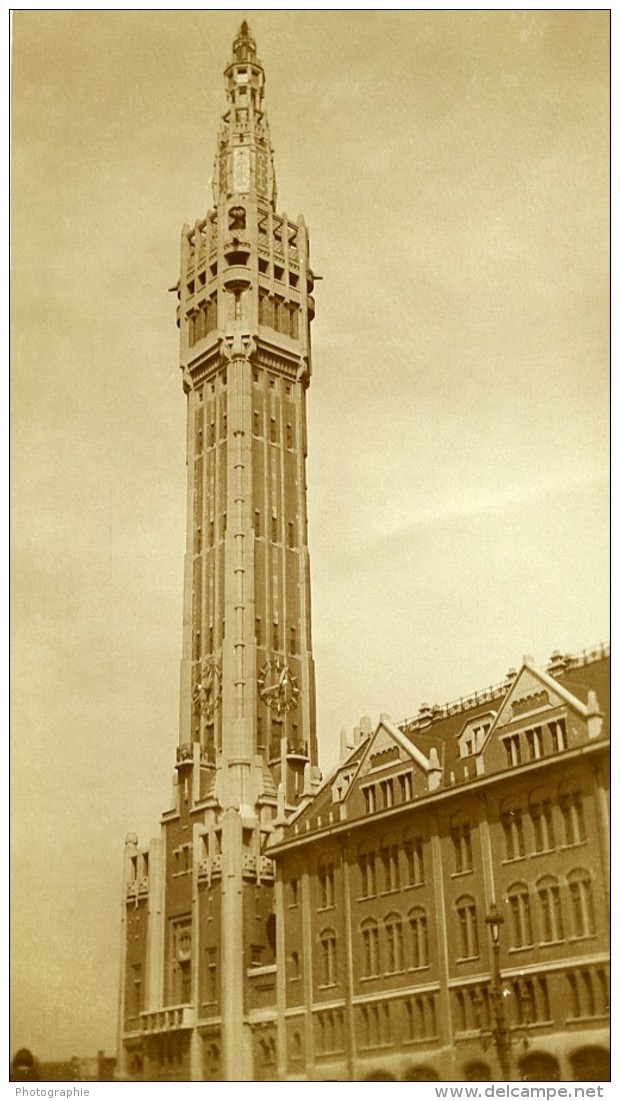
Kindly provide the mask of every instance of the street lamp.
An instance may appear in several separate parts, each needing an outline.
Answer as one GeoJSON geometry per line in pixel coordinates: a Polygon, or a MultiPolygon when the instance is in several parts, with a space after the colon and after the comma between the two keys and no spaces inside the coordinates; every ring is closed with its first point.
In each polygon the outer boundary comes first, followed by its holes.
{"type": "MultiPolygon", "coordinates": [[[[489,931],[492,951],[491,961],[492,965],[490,995],[492,1027],[487,1030],[481,1029],[480,1010],[482,999],[478,992],[474,999],[474,1007],[476,1019],[485,1048],[487,1038],[494,1043],[503,1080],[512,1081],[512,1071],[511,1048],[514,1034],[517,1030],[509,1027],[506,1020],[502,980],[499,962],[501,928],[504,922],[504,916],[498,911],[497,904],[492,902],[485,923],[489,931]]],[[[520,995],[521,1008],[525,1029],[529,1026],[531,1010],[531,996],[527,988],[520,995]]],[[[529,1044],[529,1039],[526,1033],[522,1040],[525,1049],[529,1044]]]]}
{"type": "Polygon", "coordinates": [[[504,919],[498,910],[495,902],[493,902],[485,921],[491,937],[492,951],[492,967],[491,1000],[494,1026],[492,1032],[502,1076],[507,1082],[512,1079],[512,1072],[510,1053],[510,1038],[506,1021],[500,968],[499,964],[500,936],[501,929],[504,919]]]}

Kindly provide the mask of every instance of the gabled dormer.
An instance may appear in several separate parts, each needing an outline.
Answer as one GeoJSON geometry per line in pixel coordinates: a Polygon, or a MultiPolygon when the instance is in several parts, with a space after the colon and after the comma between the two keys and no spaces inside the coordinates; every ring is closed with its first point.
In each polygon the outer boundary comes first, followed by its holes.
{"type": "Polygon", "coordinates": [[[409,802],[437,788],[441,780],[442,766],[437,748],[433,745],[427,754],[423,753],[416,744],[384,715],[368,741],[354,779],[346,793],[347,818],[358,818],[385,811],[409,802]]]}
{"type": "Polygon", "coordinates": [[[500,706],[496,718],[487,735],[482,752],[485,773],[495,772],[517,767],[584,745],[601,734],[603,719],[595,692],[589,692],[586,704],[558,680],[535,666],[532,659],[526,657],[512,685],[500,706]]]}

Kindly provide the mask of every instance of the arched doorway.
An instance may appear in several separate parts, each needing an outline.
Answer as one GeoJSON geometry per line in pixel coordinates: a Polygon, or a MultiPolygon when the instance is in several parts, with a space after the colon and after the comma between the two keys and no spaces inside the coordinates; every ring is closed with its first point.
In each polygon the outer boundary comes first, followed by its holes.
{"type": "Polygon", "coordinates": [[[421,1082],[426,1081],[439,1081],[441,1080],[435,1069],[427,1065],[415,1065],[408,1068],[403,1077],[403,1081],[421,1082]]]}
{"type": "Polygon", "coordinates": [[[574,1052],[570,1057],[574,1081],[595,1081],[606,1082],[611,1080],[610,1053],[603,1048],[595,1046],[586,1046],[574,1052]]]}
{"type": "Polygon", "coordinates": [[[378,1069],[367,1074],[363,1080],[366,1081],[396,1081],[395,1076],[388,1071],[383,1069],[378,1069]]]}
{"type": "Polygon", "coordinates": [[[465,1065],[464,1070],[465,1076],[465,1080],[469,1082],[489,1082],[493,1080],[490,1067],[485,1062],[479,1061],[472,1061],[465,1065]]]}
{"type": "Polygon", "coordinates": [[[561,1080],[559,1064],[556,1058],[546,1052],[532,1052],[519,1060],[519,1081],[543,1082],[548,1081],[553,1082],[561,1080]]]}

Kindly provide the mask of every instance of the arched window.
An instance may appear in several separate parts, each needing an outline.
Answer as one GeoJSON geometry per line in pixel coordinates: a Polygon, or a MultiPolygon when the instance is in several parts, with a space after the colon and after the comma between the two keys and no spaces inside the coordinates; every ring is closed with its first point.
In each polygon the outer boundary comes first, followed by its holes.
{"type": "Polygon", "coordinates": [[[290,1057],[294,1060],[298,1060],[302,1058],[303,1052],[302,1040],[299,1032],[294,1032],[291,1037],[290,1057]]]}
{"type": "Polygon", "coordinates": [[[265,1038],[260,1038],[259,1043],[262,1066],[265,1068],[273,1066],[275,1063],[275,1041],[273,1037],[270,1036],[265,1038]]]}
{"type": "Polygon", "coordinates": [[[325,909],[334,907],[334,864],[330,857],[324,856],[319,859],[317,867],[317,876],[319,888],[319,909],[325,909]]]}
{"type": "Polygon", "coordinates": [[[533,827],[534,835],[534,848],[537,853],[551,850],[555,848],[555,844],[552,809],[552,798],[547,792],[535,791],[530,794],[528,802],[529,812],[533,827]]]}
{"type": "Polygon", "coordinates": [[[563,840],[565,845],[574,845],[586,841],[586,833],[582,791],[574,784],[562,784],[559,789],[558,798],[563,824],[564,836],[563,840]]]}
{"type": "Polygon", "coordinates": [[[464,814],[460,813],[451,819],[450,830],[454,852],[455,866],[456,874],[472,871],[472,865],[471,825],[464,814]]]}
{"type": "Polygon", "coordinates": [[[403,933],[402,920],[399,914],[392,913],[386,917],[384,923],[386,935],[387,955],[387,961],[386,973],[393,973],[402,971],[403,967],[403,933]]]}
{"type": "Polygon", "coordinates": [[[400,885],[399,860],[399,848],[397,838],[392,834],[384,836],[381,841],[380,853],[383,869],[383,875],[384,881],[383,888],[385,892],[395,891],[399,889],[400,885]]]}
{"type": "Polygon", "coordinates": [[[336,932],[332,929],[326,929],[321,932],[319,937],[320,949],[320,964],[321,970],[320,974],[322,986],[332,986],[336,984],[337,965],[336,954],[336,932]]]}
{"type": "Polygon", "coordinates": [[[574,936],[581,937],[594,934],[596,930],[592,887],[590,874],[585,870],[580,868],[570,872],[567,877],[571,903],[574,936]]]}
{"type": "Polygon", "coordinates": [[[533,1052],[522,1057],[517,1064],[521,1082],[530,1082],[561,1081],[560,1069],[557,1059],[553,1056],[545,1052],[533,1052]]]}
{"type": "Polygon", "coordinates": [[[527,885],[521,882],[510,886],[507,893],[511,922],[512,948],[518,948],[533,944],[530,904],[529,891],[527,885]]]}
{"type": "Polygon", "coordinates": [[[290,959],[290,980],[298,980],[300,977],[300,957],[298,951],[292,951],[290,959]]]}
{"type": "Polygon", "coordinates": [[[376,894],[376,855],[374,849],[367,841],[360,846],[358,853],[358,859],[361,881],[361,897],[374,897],[376,894]]]}
{"type": "Polygon", "coordinates": [[[479,953],[479,948],[476,905],[475,900],[470,896],[463,896],[456,901],[456,912],[458,921],[459,937],[459,959],[478,957],[479,953]]]}
{"type": "Polygon", "coordinates": [[[426,911],[421,907],[416,907],[410,911],[408,915],[411,934],[412,956],[412,968],[423,968],[427,966],[429,961],[428,944],[428,923],[426,911]]]}
{"type": "Polygon", "coordinates": [[[379,975],[379,930],[378,923],[373,919],[368,919],[362,923],[361,929],[363,949],[363,964],[364,966],[363,977],[367,978],[379,975]]]}
{"type": "Polygon", "coordinates": [[[525,856],[525,844],[523,822],[523,812],[519,802],[512,797],[508,797],[502,801],[500,808],[500,814],[502,826],[504,833],[506,860],[515,860],[525,856]]]}
{"type": "Polygon", "coordinates": [[[543,943],[547,943],[564,939],[564,935],[559,882],[554,876],[545,876],[538,880],[537,885],[541,916],[541,939],[543,943]]]}

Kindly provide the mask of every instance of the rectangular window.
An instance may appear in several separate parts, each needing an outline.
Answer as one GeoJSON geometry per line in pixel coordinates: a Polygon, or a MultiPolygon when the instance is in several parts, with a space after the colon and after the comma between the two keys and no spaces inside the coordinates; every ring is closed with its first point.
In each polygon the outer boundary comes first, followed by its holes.
{"type": "Polygon", "coordinates": [[[294,442],[293,427],[291,423],[286,423],[286,447],[291,450],[294,446],[294,442]]]}
{"type": "Polygon", "coordinates": [[[527,741],[529,760],[535,760],[540,759],[544,754],[543,746],[542,727],[536,727],[525,731],[526,741],[527,741]]]}
{"type": "Polygon", "coordinates": [[[277,516],[272,515],[271,520],[271,541],[276,544],[279,540],[278,524],[278,520],[277,516]]]}
{"type": "Polygon", "coordinates": [[[412,787],[412,776],[410,772],[399,776],[400,796],[401,802],[407,802],[411,800],[413,796],[412,787]]]}
{"type": "Polygon", "coordinates": [[[275,417],[270,417],[270,440],[273,444],[277,442],[277,428],[276,421],[275,417]]]}
{"type": "Polygon", "coordinates": [[[297,631],[295,626],[291,626],[289,630],[289,650],[291,654],[297,654],[297,631]]]}
{"type": "Polygon", "coordinates": [[[506,756],[506,762],[509,767],[513,767],[521,764],[521,750],[519,734],[513,734],[502,739],[506,756]]]}
{"type": "Polygon", "coordinates": [[[370,814],[374,813],[376,808],[375,801],[375,791],[374,786],[371,785],[362,789],[365,802],[365,808],[366,814],[370,814]]]}
{"type": "Polygon", "coordinates": [[[212,1004],[216,1003],[218,999],[217,980],[217,948],[207,948],[205,953],[206,957],[206,971],[205,975],[206,981],[206,999],[207,1003],[212,1004]]]}
{"type": "Polygon", "coordinates": [[[298,308],[294,305],[290,307],[291,312],[290,315],[290,336],[297,340],[299,335],[298,314],[298,308]]]}
{"type": "Polygon", "coordinates": [[[566,724],[565,719],[561,718],[548,724],[552,743],[552,749],[554,753],[563,751],[566,747],[566,724]]]}
{"type": "Polygon", "coordinates": [[[254,512],[254,532],[256,537],[260,537],[261,533],[260,516],[260,510],[256,509],[254,512]]]}
{"type": "Polygon", "coordinates": [[[295,548],[294,523],[291,521],[289,521],[287,525],[288,541],[288,548],[295,548]]]}
{"type": "Polygon", "coordinates": [[[394,805],[394,783],[393,778],[380,782],[380,788],[382,796],[383,808],[388,809],[394,805]]]}
{"type": "Polygon", "coordinates": [[[261,434],[260,427],[260,414],[258,410],[253,410],[253,435],[259,438],[261,434]]]}
{"type": "Polygon", "coordinates": [[[280,645],[279,626],[277,621],[273,621],[272,628],[272,646],[275,651],[280,650],[280,645]]]}
{"type": "Polygon", "coordinates": [[[133,991],[133,1016],[138,1016],[142,1011],[142,964],[137,964],[132,966],[133,991]]]}

